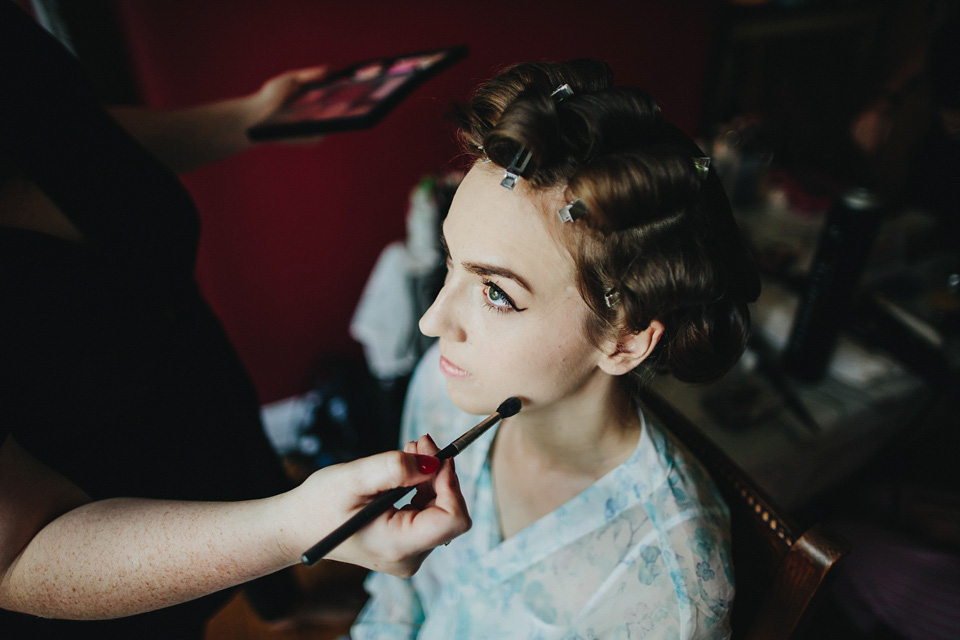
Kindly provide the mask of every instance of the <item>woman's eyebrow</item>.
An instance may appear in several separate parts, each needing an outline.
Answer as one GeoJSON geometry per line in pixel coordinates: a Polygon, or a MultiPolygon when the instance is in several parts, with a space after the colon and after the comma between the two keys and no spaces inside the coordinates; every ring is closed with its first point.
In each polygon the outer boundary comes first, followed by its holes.
{"type": "MultiPolygon", "coordinates": [[[[467,263],[465,262],[461,265],[470,272],[482,276],[498,276],[507,278],[513,280],[530,293],[533,294],[533,289],[527,280],[513,271],[502,267],[475,263],[467,263]]],[[[445,234],[441,231],[440,242],[445,254],[448,258],[450,255],[449,249],[445,238],[445,234]]]]}
{"type": "Polygon", "coordinates": [[[533,294],[533,290],[529,283],[523,277],[509,269],[497,266],[472,263],[461,263],[464,268],[473,273],[483,276],[491,276],[491,275],[504,277],[513,280],[530,293],[533,294]]]}

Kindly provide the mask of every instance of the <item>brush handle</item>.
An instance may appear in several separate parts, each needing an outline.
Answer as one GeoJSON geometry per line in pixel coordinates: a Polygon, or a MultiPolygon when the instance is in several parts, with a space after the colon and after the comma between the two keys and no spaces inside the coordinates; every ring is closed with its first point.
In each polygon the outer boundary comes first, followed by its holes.
{"type": "MultiPolygon", "coordinates": [[[[386,511],[416,487],[397,487],[379,495],[343,524],[321,540],[302,555],[301,560],[306,566],[312,566],[335,548],[386,511]]],[[[437,453],[435,457],[442,461],[455,456],[460,450],[452,443],[437,453]]]]}
{"type": "Polygon", "coordinates": [[[386,511],[416,487],[398,487],[382,493],[339,527],[305,552],[301,558],[302,562],[309,567],[313,565],[350,537],[386,511]]]}

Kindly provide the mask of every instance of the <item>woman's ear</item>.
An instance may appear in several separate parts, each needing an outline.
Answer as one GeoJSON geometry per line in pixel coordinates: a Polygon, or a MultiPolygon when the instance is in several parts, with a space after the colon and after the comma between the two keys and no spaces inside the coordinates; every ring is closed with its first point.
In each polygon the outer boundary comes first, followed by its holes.
{"type": "Polygon", "coordinates": [[[645,330],[639,332],[622,335],[618,341],[611,340],[601,358],[600,369],[611,375],[622,375],[631,371],[650,355],[658,343],[664,331],[664,326],[659,320],[653,320],[645,330]]]}

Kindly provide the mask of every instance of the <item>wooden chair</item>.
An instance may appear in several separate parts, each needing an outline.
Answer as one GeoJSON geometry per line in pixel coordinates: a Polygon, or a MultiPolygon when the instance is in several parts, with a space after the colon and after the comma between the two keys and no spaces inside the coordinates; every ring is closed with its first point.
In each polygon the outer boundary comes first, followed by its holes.
{"type": "Polygon", "coordinates": [[[784,640],[795,637],[806,615],[812,611],[829,572],[849,549],[845,542],[816,526],[801,532],[731,459],[661,397],[648,390],[643,395],[643,403],[706,467],[728,505],[731,517],[733,565],[736,585],[736,593],[731,618],[733,640],[784,640]]]}

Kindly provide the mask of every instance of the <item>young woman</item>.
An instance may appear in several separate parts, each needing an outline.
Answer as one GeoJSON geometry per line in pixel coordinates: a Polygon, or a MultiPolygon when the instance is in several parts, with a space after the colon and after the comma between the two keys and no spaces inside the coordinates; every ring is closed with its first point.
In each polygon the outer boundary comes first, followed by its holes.
{"type": "MultiPolygon", "coordinates": [[[[700,465],[638,407],[635,382],[662,370],[687,381],[704,381],[721,376],[741,355],[749,323],[747,304],[759,293],[759,280],[738,233],[720,184],[695,144],[663,119],[651,96],[637,89],[614,87],[609,66],[585,59],[564,64],[531,63],[509,69],[480,88],[462,114],[462,139],[475,161],[461,184],[443,226],[448,271],[443,288],[419,325],[425,334],[439,338],[414,375],[405,408],[404,435],[429,432],[442,447],[511,395],[522,399],[523,409],[458,457],[456,464],[473,522],[473,530],[434,553],[411,580],[373,574],[367,582],[372,597],[352,631],[353,638],[726,638],[733,593],[727,511],[700,465]]],[[[427,442],[406,445],[414,453],[427,442]]]]}

